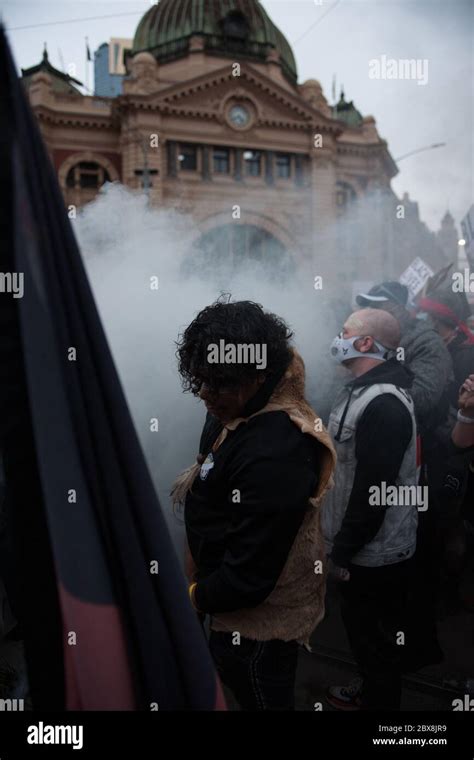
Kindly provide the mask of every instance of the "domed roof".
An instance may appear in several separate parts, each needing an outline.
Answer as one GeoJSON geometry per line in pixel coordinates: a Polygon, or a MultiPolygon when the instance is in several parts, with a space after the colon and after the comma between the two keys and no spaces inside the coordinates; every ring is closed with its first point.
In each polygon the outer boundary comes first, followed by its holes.
{"type": "Polygon", "coordinates": [[[198,34],[204,36],[204,47],[206,51],[228,57],[233,57],[238,54],[250,60],[265,61],[268,53],[273,49],[279,53],[282,70],[289,80],[295,83],[297,79],[296,64],[291,47],[285,37],[272,21],[258,0],[161,0],[158,4],[151,7],[140,21],[135,34],[132,53],[148,50],[160,61],[172,60],[187,55],[190,36],[198,34]]]}
{"type": "Polygon", "coordinates": [[[333,109],[335,118],[343,122],[350,127],[360,127],[363,122],[363,118],[361,114],[354,105],[353,101],[349,102],[345,100],[344,90],[341,90],[340,99],[333,109]]]}

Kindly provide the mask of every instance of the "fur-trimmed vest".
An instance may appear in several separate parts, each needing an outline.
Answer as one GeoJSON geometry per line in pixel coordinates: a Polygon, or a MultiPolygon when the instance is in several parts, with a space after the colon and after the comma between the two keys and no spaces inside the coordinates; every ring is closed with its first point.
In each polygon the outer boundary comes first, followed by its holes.
{"type": "MultiPolygon", "coordinates": [[[[332,442],[320,419],[305,399],[305,370],[302,358],[295,350],[292,362],[265,407],[249,417],[236,419],[226,424],[213,447],[214,451],[221,445],[230,430],[234,430],[242,423],[254,416],[275,411],[284,411],[303,434],[309,434],[321,443],[320,469],[317,490],[308,501],[308,508],[282,571],[275,587],[265,601],[257,606],[213,615],[211,625],[213,630],[236,632],[247,638],[263,641],[278,639],[287,641],[294,640],[307,644],[313,631],[324,616],[324,605],[326,578],[325,567],[325,552],[320,523],[320,506],[325,493],[332,487],[336,458],[332,442]]],[[[176,482],[172,494],[174,502],[183,502],[201,466],[196,464],[181,475],[176,482]]]]}

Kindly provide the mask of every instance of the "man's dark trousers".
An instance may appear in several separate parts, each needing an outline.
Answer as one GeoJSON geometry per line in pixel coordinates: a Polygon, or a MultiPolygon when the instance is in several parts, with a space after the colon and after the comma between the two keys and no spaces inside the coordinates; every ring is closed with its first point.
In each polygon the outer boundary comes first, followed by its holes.
{"type": "Polygon", "coordinates": [[[363,680],[362,695],[362,709],[372,710],[400,710],[401,690],[401,679],[405,649],[408,644],[409,630],[407,615],[407,599],[412,573],[412,559],[398,563],[377,567],[349,566],[350,580],[340,584],[342,595],[341,612],[351,648],[363,680]]]}

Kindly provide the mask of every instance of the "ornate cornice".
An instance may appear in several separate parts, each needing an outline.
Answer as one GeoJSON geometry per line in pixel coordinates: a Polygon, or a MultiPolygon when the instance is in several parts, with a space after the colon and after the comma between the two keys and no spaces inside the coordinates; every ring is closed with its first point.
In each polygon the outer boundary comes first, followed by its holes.
{"type": "Polygon", "coordinates": [[[50,109],[45,106],[35,106],[33,110],[39,122],[43,122],[50,125],[57,125],[105,130],[112,130],[116,131],[116,126],[110,116],[91,115],[57,111],[56,109],[50,109]]]}
{"type": "MultiPolygon", "coordinates": [[[[295,119],[282,116],[266,116],[263,108],[256,122],[257,126],[271,126],[302,130],[316,129],[339,136],[343,130],[338,122],[333,122],[311,106],[298,95],[294,95],[270,79],[262,75],[248,65],[242,65],[239,77],[233,77],[230,65],[222,69],[197,77],[190,81],[173,85],[163,90],[146,94],[131,93],[119,97],[113,105],[115,113],[132,109],[158,112],[162,113],[215,120],[220,120],[220,109],[211,109],[205,106],[192,105],[188,106],[183,103],[187,98],[210,91],[214,88],[223,85],[233,84],[236,91],[243,91],[242,81],[248,82],[261,92],[268,95],[274,106],[278,104],[293,112],[295,119]],[[237,78],[240,86],[235,88],[237,78]]],[[[229,89],[229,96],[233,90],[229,89]]]]}
{"type": "Polygon", "coordinates": [[[391,178],[398,173],[398,168],[389,151],[387,143],[384,139],[379,142],[366,144],[360,143],[346,143],[339,141],[337,143],[337,156],[354,156],[364,158],[379,158],[382,162],[387,172],[391,178]]]}

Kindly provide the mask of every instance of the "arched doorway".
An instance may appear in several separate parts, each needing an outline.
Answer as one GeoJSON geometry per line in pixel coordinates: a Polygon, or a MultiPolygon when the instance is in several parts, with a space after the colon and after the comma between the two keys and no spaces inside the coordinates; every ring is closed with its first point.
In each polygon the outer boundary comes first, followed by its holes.
{"type": "Polygon", "coordinates": [[[89,152],[72,154],[64,161],[59,170],[58,177],[67,206],[72,205],[80,207],[93,200],[104,183],[116,181],[120,178],[118,173],[111,161],[100,155],[89,152]]]}
{"type": "Polygon", "coordinates": [[[199,274],[216,280],[231,277],[245,269],[262,276],[269,280],[281,280],[289,276],[294,270],[294,262],[286,248],[278,239],[266,230],[255,225],[234,223],[216,227],[204,233],[194,244],[192,252],[185,262],[184,269],[186,274],[199,274]]]}

